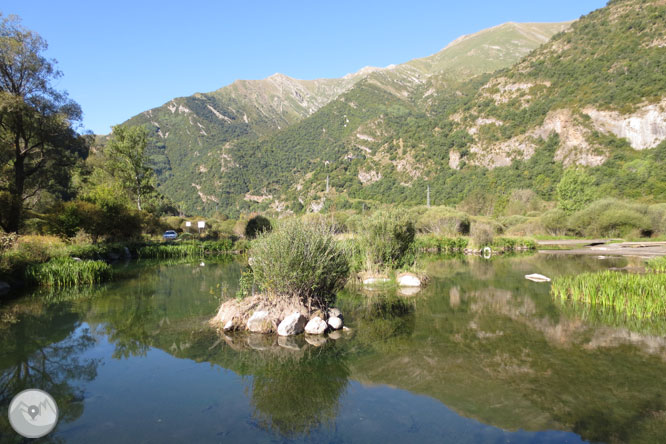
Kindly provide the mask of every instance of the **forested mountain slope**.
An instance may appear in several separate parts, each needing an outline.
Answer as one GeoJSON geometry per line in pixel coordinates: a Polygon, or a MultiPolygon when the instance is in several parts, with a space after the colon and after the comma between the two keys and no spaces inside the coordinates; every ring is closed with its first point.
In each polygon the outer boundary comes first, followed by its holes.
{"type": "Polygon", "coordinates": [[[271,195],[303,180],[322,159],[333,162],[346,155],[348,159],[372,149],[376,137],[363,134],[365,128],[380,128],[385,117],[391,119],[408,114],[424,112],[449,96],[450,86],[473,76],[512,65],[535,48],[547,41],[551,35],[567,27],[569,23],[524,24],[508,23],[475,34],[461,37],[436,54],[388,68],[366,68],[339,79],[298,80],[279,74],[257,81],[238,81],[217,91],[174,99],[160,107],[149,110],[127,121],[127,125],[145,125],[152,129],[151,160],[158,175],[161,190],[188,212],[239,211],[270,201],[277,207],[285,207],[271,195]]]}
{"type": "MultiPolygon", "coordinates": [[[[565,168],[584,167],[592,180],[593,193],[598,197],[610,196],[651,201],[666,201],[666,179],[664,165],[666,147],[666,2],[658,0],[616,0],[578,20],[512,67],[466,81],[455,81],[445,76],[432,76],[423,97],[387,102],[374,120],[367,121],[358,131],[336,138],[337,145],[327,144],[330,155],[305,171],[293,166],[293,174],[300,174],[294,185],[286,186],[274,180],[268,193],[289,202],[299,201],[315,209],[328,204],[342,209],[355,199],[395,203],[419,204],[425,202],[426,188],[430,186],[432,203],[452,205],[462,203],[468,211],[475,213],[499,213],[507,203],[512,190],[529,189],[545,200],[552,200],[565,168]],[[332,188],[325,195],[324,190],[327,175],[332,188]]],[[[354,103],[369,95],[369,79],[365,79],[343,96],[300,124],[304,126],[314,121],[337,102],[354,103]]],[[[351,113],[349,105],[342,115],[351,113]]]]}

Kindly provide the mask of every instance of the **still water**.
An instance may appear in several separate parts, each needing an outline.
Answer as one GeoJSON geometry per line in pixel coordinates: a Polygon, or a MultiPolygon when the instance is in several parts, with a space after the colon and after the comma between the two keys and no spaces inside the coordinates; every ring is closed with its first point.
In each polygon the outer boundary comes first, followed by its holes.
{"type": "Polygon", "coordinates": [[[628,260],[538,255],[483,259],[432,259],[427,266],[432,281],[419,295],[406,297],[390,292],[365,293],[349,289],[337,298],[351,332],[321,344],[306,342],[302,336],[291,340],[241,335],[220,336],[205,325],[223,299],[235,295],[241,267],[236,261],[205,264],[127,264],[123,270],[129,277],[94,289],[30,294],[0,307],[0,443],[23,442],[9,427],[6,410],[12,397],[25,388],[43,388],[56,398],[61,420],[53,433],[37,442],[97,443],[128,442],[157,443],[184,442],[348,442],[491,443],[664,442],[666,429],[666,328],[660,323],[640,324],[614,316],[558,303],[549,297],[549,285],[525,281],[524,274],[539,273],[551,276],[628,265],[628,260]]]}

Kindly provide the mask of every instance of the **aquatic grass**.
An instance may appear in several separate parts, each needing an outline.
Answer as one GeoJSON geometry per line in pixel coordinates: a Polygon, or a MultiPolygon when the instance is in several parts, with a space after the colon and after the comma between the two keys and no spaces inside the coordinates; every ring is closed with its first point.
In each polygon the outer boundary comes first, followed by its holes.
{"type": "Polygon", "coordinates": [[[414,244],[414,249],[418,252],[454,253],[463,251],[468,245],[470,239],[463,237],[457,237],[455,238],[443,237],[430,234],[428,235],[420,235],[416,237],[414,244]]]}
{"type": "Polygon", "coordinates": [[[572,300],[586,303],[593,307],[611,307],[620,313],[641,319],[661,317],[666,316],[666,274],[631,274],[612,271],[605,271],[596,273],[584,273],[573,276],[564,276],[555,278],[551,288],[551,294],[563,300],[572,300]]]}
{"type": "Polygon", "coordinates": [[[647,261],[646,266],[648,270],[659,273],[666,273],[666,256],[660,257],[651,259],[647,261]]]}
{"type": "Polygon", "coordinates": [[[221,255],[228,254],[232,251],[233,243],[229,238],[216,241],[192,242],[157,244],[147,245],[138,249],[137,253],[140,258],[164,259],[173,258],[202,257],[208,255],[221,255]]]}
{"type": "Polygon", "coordinates": [[[111,266],[102,261],[92,260],[77,260],[67,257],[61,257],[52,259],[46,263],[30,265],[26,270],[26,278],[38,286],[62,287],[97,284],[110,278],[112,274],[111,266]]]}
{"type": "Polygon", "coordinates": [[[607,326],[615,328],[624,328],[630,331],[650,335],[658,335],[662,336],[666,335],[666,320],[658,317],[648,318],[637,318],[618,311],[613,306],[600,306],[594,307],[584,302],[578,301],[558,299],[563,313],[570,317],[581,319],[586,323],[595,326],[607,326]]]}
{"type": "Polygon", "coordinates": [[[525,238],[499,237],[493,240],[492,247],[493,249],[505,252],[509,252],[519,250],[532,250],[536,249],[536,243],[533,239],[525,238]]]}

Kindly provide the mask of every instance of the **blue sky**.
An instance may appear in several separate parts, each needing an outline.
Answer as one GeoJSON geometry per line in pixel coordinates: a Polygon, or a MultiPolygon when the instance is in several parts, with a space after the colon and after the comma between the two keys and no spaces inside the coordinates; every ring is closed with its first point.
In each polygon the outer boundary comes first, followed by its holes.
{"type": "Polygon", "coordinates": [[[432,54],[462,34],[468,34],[505,22],[548,22],[572,20],[605,5],[606,0],[561,0],[553,3],[527,0],[485,1],[476,0],[428,2],[416,0],[404,1],[268,1],[264,2],[123,0],[110,2],[58,0],[4,0],[0,9],[4,15],[15,14],[22,18],[24,26],[40,34],[49,44],[48,56],[56,59],[64,75],[57,83],[58,88],[66,90],[83,108],[85,129],[101,134],[109,133],[111,127],[144,110],[161,105],[174,97],[215,90],[236,80],[264,78],[276,72],[303,79],[338,77],[368,65],[385,66],[432,54]]]}

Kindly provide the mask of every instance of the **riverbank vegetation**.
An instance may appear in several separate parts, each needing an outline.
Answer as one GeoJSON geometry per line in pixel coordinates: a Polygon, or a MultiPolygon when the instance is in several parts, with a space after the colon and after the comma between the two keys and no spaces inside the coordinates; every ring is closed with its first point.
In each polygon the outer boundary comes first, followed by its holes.
{"type": "Polygon", "coordinates": [[[111,266],[104,261],[96,260],[77,260],[69,257],[53,258],[46,263],[30,265],[26,271],[26,276],[31,283],[41,286],[59,287],[80,286],[86,285],[91,286],[102,282],[111,278],[112,274],[111,266]]]}
{"type": "Polygon", "coordinates": [[[587,304],[594,308],[604,309],[611,308],[630,317],[642,319],[662,317],[666,315],[666,274],[659,273],[636,274],[613,271],[606,271],[594,273],[584,273],[573,276],[564,276],[555,278],[552,285],[551,292],[554,297],[564,300],[570,300],[587,304]]]}

